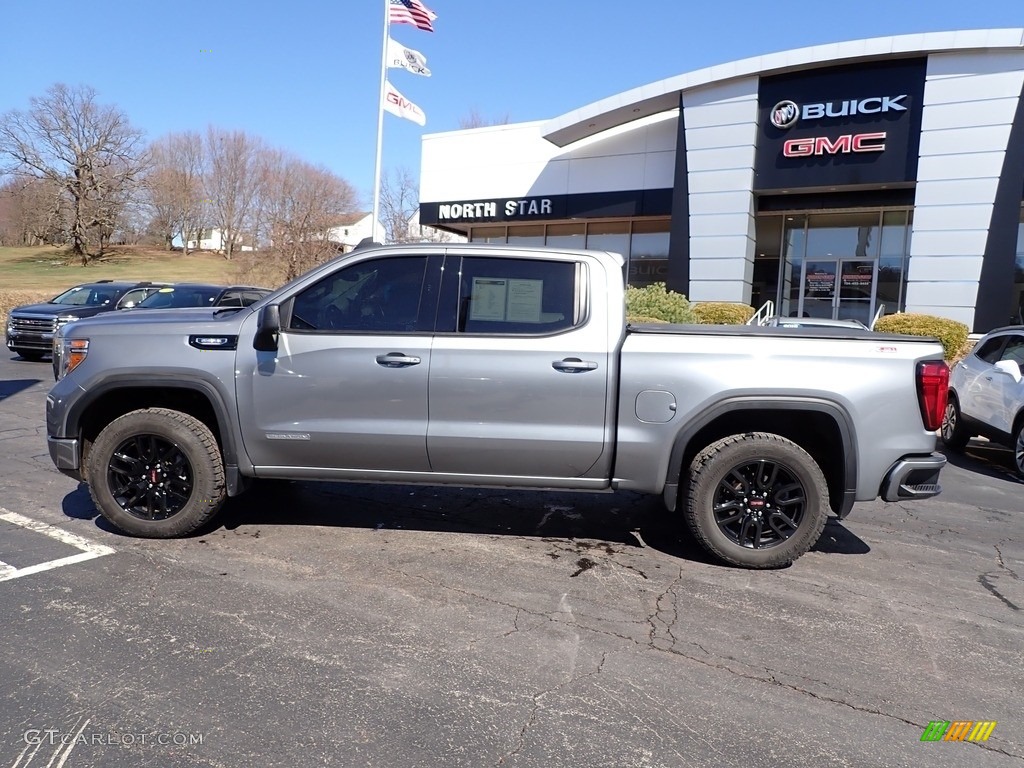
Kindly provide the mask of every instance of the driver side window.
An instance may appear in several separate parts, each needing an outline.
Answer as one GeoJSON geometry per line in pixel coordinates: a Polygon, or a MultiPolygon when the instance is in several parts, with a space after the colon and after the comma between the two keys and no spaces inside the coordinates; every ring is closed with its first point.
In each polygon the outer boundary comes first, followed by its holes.
{"type": "Polygon", "coordinates": [[[363,261],[341,269],[324,278],[295,297],[286,330],[296,332],[404,333],[430,329],[433,318],[424,301],[424,285],[428,257],[393,257],[363,261]]]}

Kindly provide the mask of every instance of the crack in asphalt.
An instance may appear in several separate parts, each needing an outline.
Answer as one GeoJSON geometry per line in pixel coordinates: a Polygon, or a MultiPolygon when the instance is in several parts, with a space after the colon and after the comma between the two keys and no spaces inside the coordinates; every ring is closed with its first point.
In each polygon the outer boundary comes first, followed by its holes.
{"type": "Polygon", "coordinates": [[[996,552],[996,560],[1000,568],[1006,571],[1016,580],[1020,580],[1019,575],[1013,570],[1006,566],[999,544],[995,544],[994,548],[996,552]]]}
{"type": "MultiPolygon", "coordinates": [[[[678,615],[678,608],[672,608],[673,618],[670,622],[659,618],[658,614],[662,612],[662,602],[666,600],[683,578],[683,570],[680,566],[678,575],[672,582],[656,599],[656,611],[646,620],[650,628],[647,642],[599,628],[575,624],[576,629],[594,634],[607,636],[660,653],[666,653],[739,678],[778,687],[824,702],[848,708],[857,712],[884,717],[922,730],[928,725],[870,707],[859,705],[818,693],[808,689],[779,679],[775,671],[766,667],[764,675],[744,671],[728,664],[715,661],[715,656],[698,643],[688,643],[698,648],[707,658],[693,656],[675,647],[677,640],[671,630],[678,615]],[[672,648],[657,647],[655,636],[659,621],[666,628],[666,632],[673,642],[672,648]]],[[[422,576],[399,571],[402,575],[423,580],[432,586],[446,589],[478,600],[516,610],[516,623],[520,614],[532,615],[547,621],[560,623],[556,617],[447,585],[433,582],[422,576]]],[[[535,719],[538,708],[537,700],[544,695],[555,691],[573,681],[569,681],[535,696],[535,706],[529,721],[520,733],[520,745],[501,758],[497,765],[503,764],[505,760],[515,755],[523,745],[523,735],[535,719]]],[[[1013,753],[987,743],[971,742],[974,746],[1024,761],[1024,755],[1013,753]]],[[[734,660],[739,665],[744,663],[734,660]]]]}
{"type": "Polygon", "coordinates": [[[575,675],[551,688],[532,695],[533,704],[528,718],[518,734],[518,743],[508,752],[499,758],[495,765],[500,766],[513,757],[517,755],[525,745],[527,732],[536,721],[539,712],[542,707],[542,700],[546,697],[574,684],[581,681],[598,675],[602,672],[608,657],[608,652],[603,652],[596,669],[585,674],[575,675]]]}

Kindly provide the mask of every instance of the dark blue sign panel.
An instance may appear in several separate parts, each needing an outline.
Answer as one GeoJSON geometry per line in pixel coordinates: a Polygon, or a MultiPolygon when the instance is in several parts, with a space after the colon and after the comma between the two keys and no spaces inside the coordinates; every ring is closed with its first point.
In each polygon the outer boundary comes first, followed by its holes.
{"type": "Polygon", "coordinates": [[[755,184],[757,191],[844,187],[914,182],[916,177],[926,66],[926,59],[917,58],[872,64],[850,65],[761,78],[759,88],[759,126],[755,184]]]}

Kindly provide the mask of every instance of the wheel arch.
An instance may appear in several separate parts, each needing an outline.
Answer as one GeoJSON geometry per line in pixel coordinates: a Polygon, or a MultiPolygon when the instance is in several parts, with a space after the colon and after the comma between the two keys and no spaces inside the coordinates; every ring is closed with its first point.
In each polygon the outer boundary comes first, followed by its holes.
{"type": "Polygon", "coordinates": [[[771,398],[738,396],[720,401],[704,411],[677,433],[670,455],[664,497],[665,504],[671,510],[677,510],[680,483],[685,469],[701,450],[717,440],[732,434],[752,432],[766,432],[778,434],[791,440],[809,453],[822,470],[828,483],[830,507],[839,518],[845,517],[853,506],[857,483],[856,431],[851,416],[843,406],[836,402],[820,398],[771,398]],[[792,418],[796,411],[804,416],[798,421],[792,418]]]}
{"type": "Polygon", "coordinates": [[[239,464],[249,465],[233,427],[234,422],[228,405],[218,388],[212,383],[197,377],[158,377],[147,376],[109,380],[90,390],[70,407],[66,419],[67,434],[79,435],[82,441],[81,465],[85,466],[88,450],[100,431],[113,420],[131,411],[147,408],[167,408],[187,413],[202,422],[211,430],[221,451],[228,476],[229,495],[235,495],[245,487],[238,473],[239,464]]]}

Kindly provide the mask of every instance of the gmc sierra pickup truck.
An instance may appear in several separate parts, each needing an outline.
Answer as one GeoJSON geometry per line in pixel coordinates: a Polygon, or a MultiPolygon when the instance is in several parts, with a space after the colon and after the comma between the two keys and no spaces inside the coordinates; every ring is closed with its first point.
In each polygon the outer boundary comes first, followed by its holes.
{"type": "Polygon", "coordinates": [[[148,537],[183,536],[207,524],[226,497],[240,494],[254,478],[277,478],[598,491],[622,489],[662,495],[670,514],[678,515],[707,550],[728,563],[756,569],[789,564],[816,543],[830,511],[842,519],[861,500],[903,501],[935,496],[944,457],[933,451],[944,408],[949,373],[937,341],[847,329],[626,325],[621,257],[611,253],[472,244],[364,246],[311,271],[250,307],[114,313],[68,325],[56,334],[53,361],[57,382],[47,397],[48,451],[59,470],[87,483],[100,514],[129,534],[148,537]]]}

